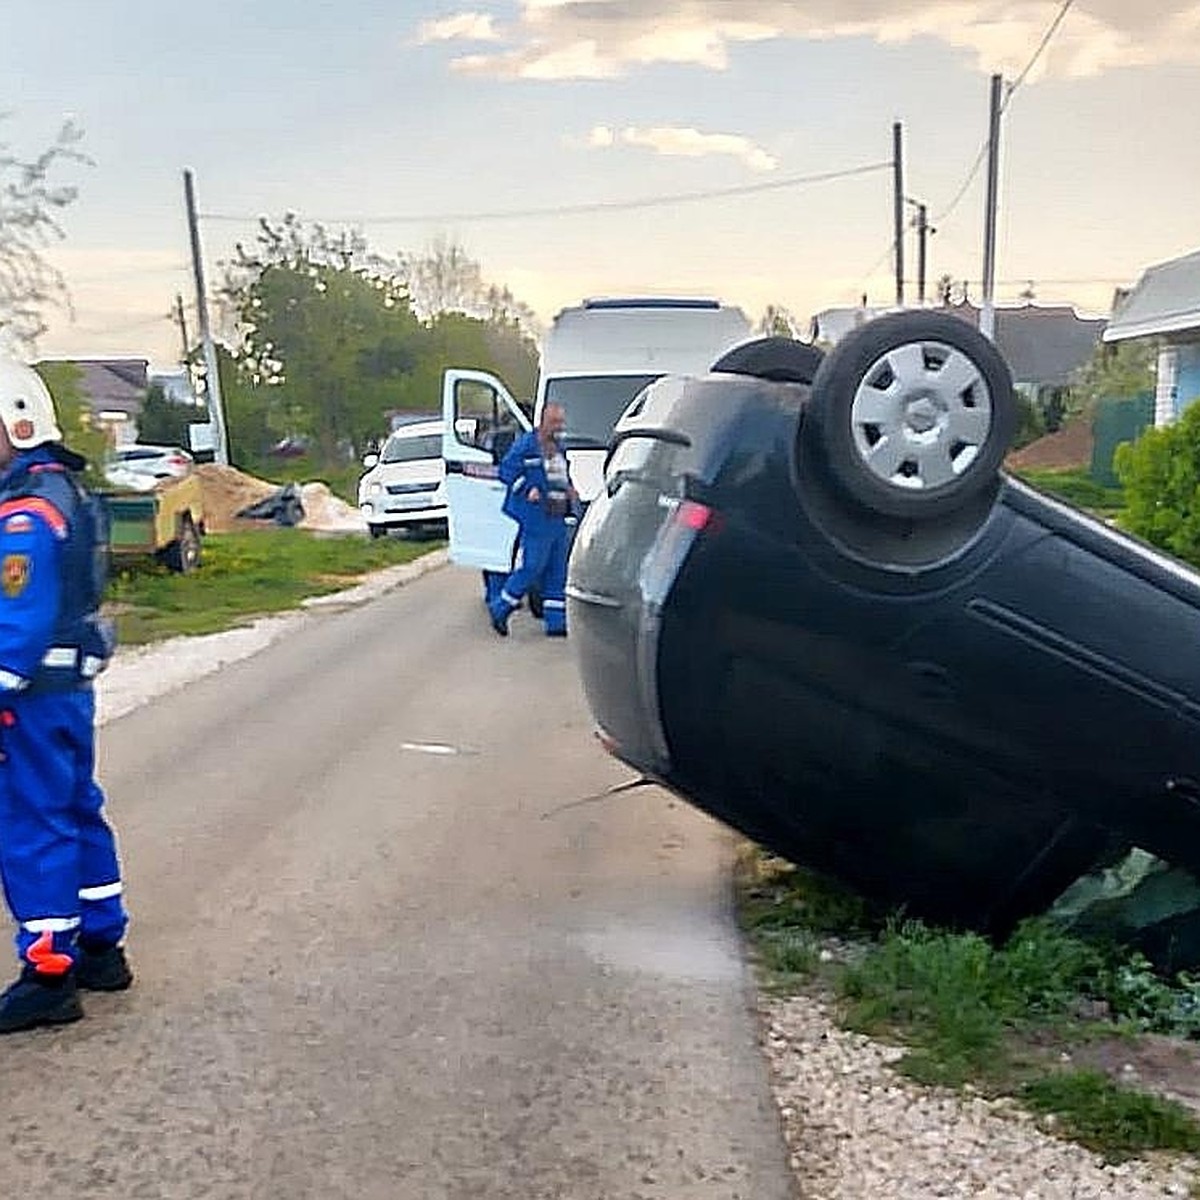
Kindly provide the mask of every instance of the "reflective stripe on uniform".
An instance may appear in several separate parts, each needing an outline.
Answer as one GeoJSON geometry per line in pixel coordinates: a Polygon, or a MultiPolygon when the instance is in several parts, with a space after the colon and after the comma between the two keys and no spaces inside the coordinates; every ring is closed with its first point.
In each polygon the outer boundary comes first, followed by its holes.
{"type": "Polygon", "coordinates": [[[549,599],[544,598],[542,602],[544,609],[558,610],[567,608],[565,600],[549,599]]]}
{"type": "Polygon", "coordinates": [[[19,691],[29,687],[29,680],[19,674],[0,668],[0,691],[19,691]]]}
{"type": "Polygon", "coordinates": [[[59,540],[66,539],[69,531],[67,522],[64,516],[51,502],[40,497],[22,497],[0,503],[0,520],[19,514],[38,516],[48,525],[59,540]]]}
{"type": "Polygon", "coordinates": [[[70,647],[51,647],[43,657],[42,662],[45,667],[52,668],[74,668],[77,664],[79,653],[77,649],[70,647]]]}
{"type": "Polygon", "coordinates": [[[79,927],[81,918],[77,917],[51,917],[34,919],[20,922],[22,928],[31,933],[59,933],[68,932],[79,927]]]}
{"type": "Polygon", "coordinates": [[[122,895],[123,887],[121,880],[110,883],[96,886],[81,888],[79,892],[79,899],[86,901],[99,901],[122,895]]]}
{"type": "Polygon", "coordinates": [[[521,475],[514,480],[510,490],[514,491],[519,491],[523,486],[525,482],[525,476],[521,475]]]}
{"type": "Polygon", "coordinates": [[[90,679],[99,673],[103,668],[105,664],[105,660],[94,656],[88,655],[83,658],[80,668],[80,673],[83,678],[90,679]]]}
{"type": "Polygon", "coordinates": [[[501,590],[501,599],[511,606],[516,607],[520,603],[519,599],[512,596],[505,590],[501,590]]]}

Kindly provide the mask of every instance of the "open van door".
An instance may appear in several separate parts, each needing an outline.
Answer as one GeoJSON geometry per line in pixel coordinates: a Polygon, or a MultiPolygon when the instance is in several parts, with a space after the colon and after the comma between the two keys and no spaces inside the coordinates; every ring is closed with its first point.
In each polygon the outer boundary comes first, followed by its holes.
{"type": "Polygon", "coordinates": [[[515,440],[532,427],[528,418],[497,377],[475,370],[449,369],[443,375],[443,457],[445,461],[450,561],[484,571],[509,573],[519,526],[501,511],[506,489],[498,476],[498,465],[515,440]]]}

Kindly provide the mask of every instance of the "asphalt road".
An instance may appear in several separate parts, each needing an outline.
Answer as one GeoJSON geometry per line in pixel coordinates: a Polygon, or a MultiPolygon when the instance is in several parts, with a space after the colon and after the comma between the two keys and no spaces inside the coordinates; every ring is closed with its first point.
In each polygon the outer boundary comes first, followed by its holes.
{"type": "Polygon", "coordinates": [[[449,568],[367,606],[315,619],[295,636],[109,725],[101,733],[101,769],[126,860],[136,987],[122,996],[88,996],[86,1021],[0,1041],[0,1197],[9,1198],[352,1198],[356,1200],[786,1200],[792,1189],[729,905],[729,837],[705,818],[653,789],[587,800],[630,775],[593,745],[569,644],[547,640],[523,613],[503,643],[488,630],[473,576],[449,568]]]}

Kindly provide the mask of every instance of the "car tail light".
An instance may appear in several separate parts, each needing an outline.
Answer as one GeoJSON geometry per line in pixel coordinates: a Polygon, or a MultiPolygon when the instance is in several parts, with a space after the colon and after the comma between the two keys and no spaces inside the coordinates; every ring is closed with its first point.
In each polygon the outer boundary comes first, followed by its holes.
{"type": "Polygon", "coordinates": [[[189,460],[181,456],[175,455],[169,457],[167,461],[169,465],[176,467],[183,467],[189,465],[189,460]]]}
{"type": "Polygon", "coordinates": [[[674,521],[685,528],[698,532],[703,531],[708,525],[713,515],[713,510],[707,506],[696,501],[684,499],[679,505],[674,516],[674,521]]]}

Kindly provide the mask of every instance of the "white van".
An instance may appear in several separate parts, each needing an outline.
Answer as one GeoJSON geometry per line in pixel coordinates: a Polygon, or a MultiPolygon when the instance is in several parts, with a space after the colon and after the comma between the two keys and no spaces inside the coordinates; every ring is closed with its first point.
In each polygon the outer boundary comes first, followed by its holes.
{"type": "Polygon", "coordinates": [[[390,434],[379,453],[366,455],[362,462],[366,470],[358,484],[359,508],[373,537],[379,537],[395,529],[444,530],[447,519],[445,467],[442,457],[442,420],[436,419],[402,424],[390,434]]]}
{"type": "MultiPolygon", "coordinates": [[[[702,375],[730,348],[752,336],[752,326],[742,310],[711,299],[591,299],[560,311],[544,339],[532,423],[536,423],[546,402],[561,404],[566,412],[565,440],[572,481],[584,503],[589,503],[603,487],[603,465],[613,427],[628,405],[650,382],[666,374],[702,375]]],[[[494,376],[478,371],[448,370],[443,379],[443,456],[446,462],[450,553],[453,562],[487,571],[507,572],[512,566],[517,527],[500,511],[505,489],[496,476],[496,466],[513,439],[531,427],[531,418],[494,376]]]]}

